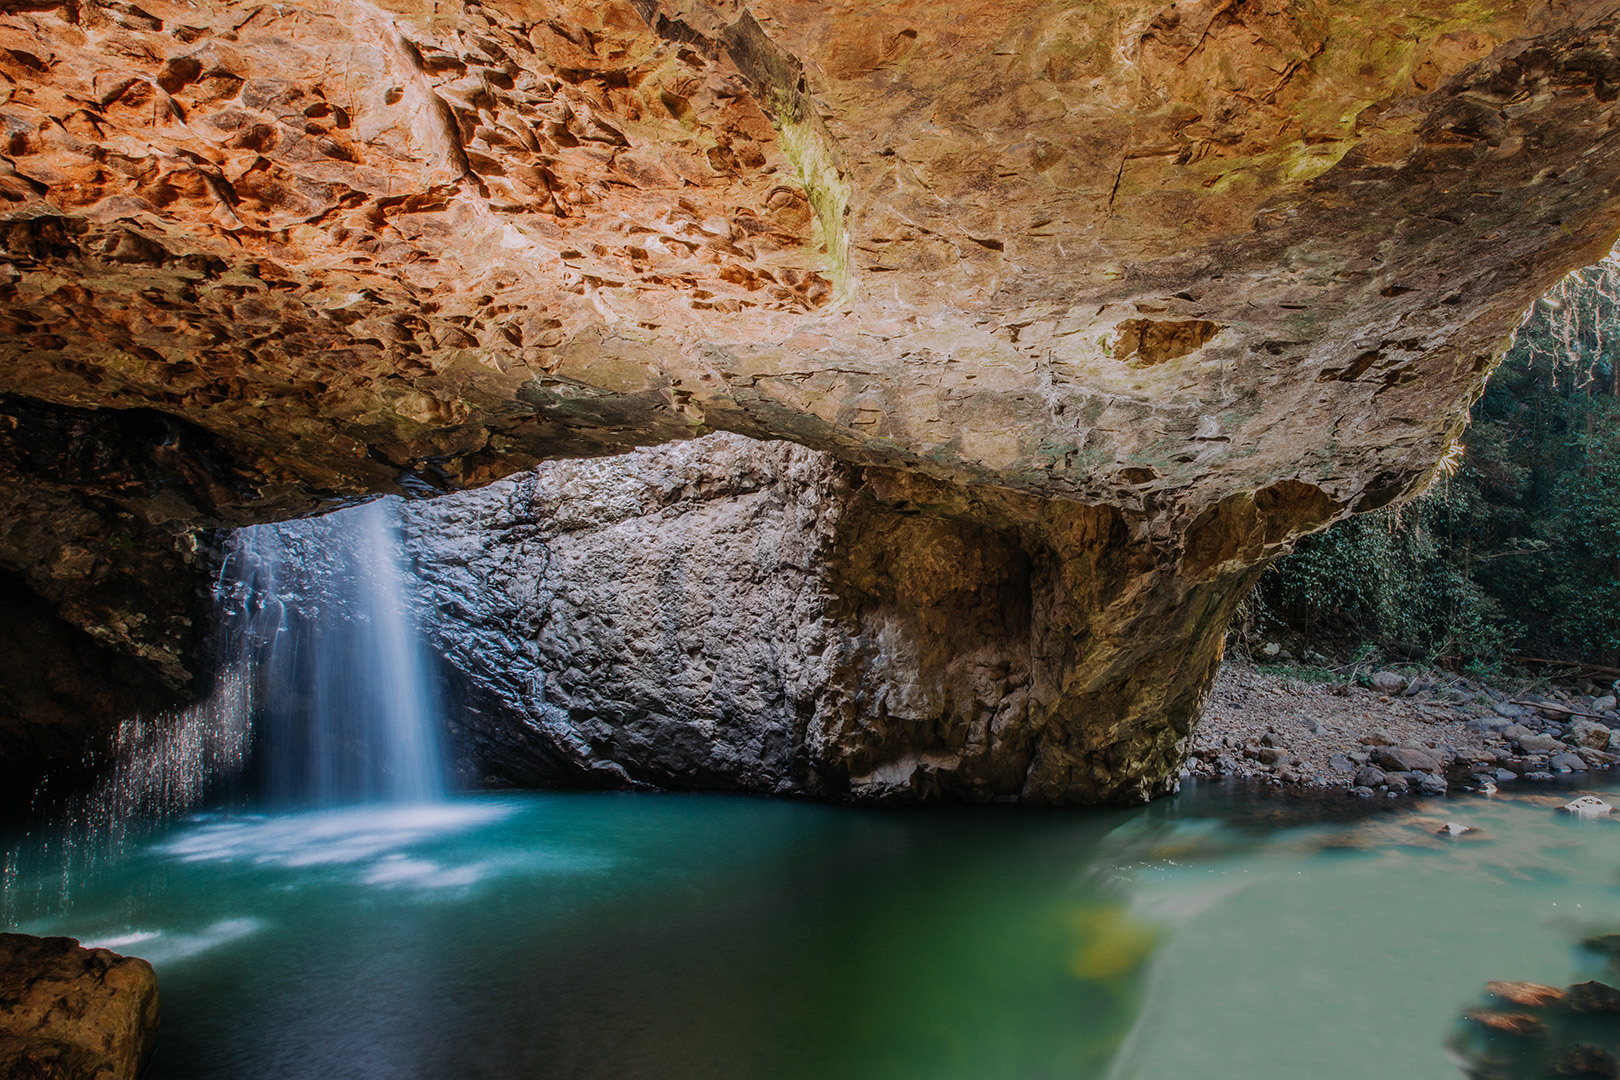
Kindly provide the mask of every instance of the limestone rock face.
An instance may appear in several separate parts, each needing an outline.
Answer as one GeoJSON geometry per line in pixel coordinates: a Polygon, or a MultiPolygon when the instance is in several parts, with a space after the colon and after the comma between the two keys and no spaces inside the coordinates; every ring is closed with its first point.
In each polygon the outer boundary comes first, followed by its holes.
{"type": "Polygon", "coordinates": [[[406,508],[408,546],[426,583],[431,633],[461,687],[460,729],[485,776],[496,782],[723,788],[880,801],[934,799],[1133,803],[1170,790],[1218,655],[1229,611],[1253,571],[1227,570],[1195,580],[1143,561],[1139,527],[1117,511],[950,485],[879,467],[856,468],[802,447],[717,435],[681,445],[593,461],[547,464],[527,476],[406,508]]]}
{"type": "Polygon", "coordinates": [[[133,1080],[152,1053],[158,1022],[158,998],[155,976],[148,962],[99,949],[86,949],[70,938],[41,938],[9,933],[0,935],[0,1075],[37,1080],[133,1080]]]}
{"type": "Polygon", "coordinates": [[[1241,570],[1298,533],[1402,497],[1441,454],[1520,313],[1566,271],[1606,252],[1618,228],[1620,0],[1398,4],[1383,0],[1141,0],[1076,6],[1063,0],[629,0],[301,2],[30,0],[0,17],[0,566],[107,648],[142,660],[173,688],[193,673],[195,529],[291,516],[379,490],[412,493],[477,486],[548,459],[596,456],[720,431],[792,441],[886,473],[894,507],[939,489],[1027,535],[1118,519],[1131,564],[1182,582],[1239,582],[1241,570]]]}

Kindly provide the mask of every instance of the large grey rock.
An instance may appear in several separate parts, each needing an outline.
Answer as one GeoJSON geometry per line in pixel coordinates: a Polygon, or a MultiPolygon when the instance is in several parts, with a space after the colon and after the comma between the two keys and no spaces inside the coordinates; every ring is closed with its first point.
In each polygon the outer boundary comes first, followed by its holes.
{"type": "Polygon", "coordinates": [[[1543,754],[1559,752],[1566,749],[1565,744],[1552,736],[1538,733],[1531,733],[1517,737],[1516,742],[1524,752],[1532,754],[1543,754]]]}
{"type": "Polygon", "coordinates": [[[1442,766],[1440,760],[1434,755],[1426,751],[1408,747],[1384,747],[1375,753],[1374,760],[1380,767],[1391,772],[1438,772],[1442,766]]]}
{"type": "Polygon", "coordinates": [[[426,584],[430,632],[462,692],[459,728],[484,774],[495,782],[693,787],[876,800],[954,799],[1132,803],[1172,789],[1219,649],[1229,606],[1214,595],[1199,601],[1201,617],[1151,649],[1107,629],[1190,601],[1185,582],[1157,590],[1105,548],[1120,522],[1111,510],[978,496],[885,470],[850,468],[807,448],[721,435],[649,452],[545,465],[521,478],[406,508],[407,542],[426,584]]]}
{"type": "Polygon", "coordinates": [[[158,1022],[158,997],[155,975],[147,961],[118,955],[104,949],[85,949],[69,937],[42,938],[10,933],[0,934],[0,1076],[12,1080],[133,1080],[152,1053],[158,1022]]]}
{"type": "Polygon", "coordinates": [[[1571,735],[1577,745],[1600,750],[1607,750],[1611,743],[1612,731],[1608,726],[1589,720],[1575,720],[1571,726],[1571,735]]]}
{"type": "Polygon", "coordinates": [[[1391,694],[1399,693],[1405,689],[1408,684],[1405,677],[1396,672],[1387,670],[1373,673],[1370,678],[1370,683],[1373,689],[1382,693],[1391,694]]]}

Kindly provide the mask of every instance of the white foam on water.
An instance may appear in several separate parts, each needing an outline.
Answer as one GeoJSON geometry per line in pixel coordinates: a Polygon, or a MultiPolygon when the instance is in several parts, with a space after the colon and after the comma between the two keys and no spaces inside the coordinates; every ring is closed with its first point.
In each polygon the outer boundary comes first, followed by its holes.
{"type": "Polygon", "coordinates": [[[469,887],[491,874],[497,868],[488,863],[473,863],[454,866],[445,866],[431,861],[394,854],[375,862],[361,877],[363,883],[385,887],[408,887],[420,889],[444,889],[469,887]]]}
{"type": "Polygon", "coordinates": [[[249,917],[220,919],[197,931],[185,932],[150,930],[137,930],[97,938],[93,937],[80,939],[85,948],[103,948],[121,951],[139,945],[132,953],[155,965],[187,959],[261,931],[267,924],[262,920],[249,917]]]}
{"type": "Polygon", "coordinates": [[[376,805],[281,815],[226,818],[206,822],[158,847],[159,852],[187,862],[248,862],[256,865],[295,868],[365,864],[413,846],[495,821],[511,814],[511,807],[488,803],[457,802],[414,805],[376,805]]]}
{"type": "Polygon", "coordinates": [[[132,931],[127,933],[87,940],[81,940],[81,945],[86,948],[102,948],[116,951],[131,945],[150,940],[160,936],[160,931],[132,931]]]}

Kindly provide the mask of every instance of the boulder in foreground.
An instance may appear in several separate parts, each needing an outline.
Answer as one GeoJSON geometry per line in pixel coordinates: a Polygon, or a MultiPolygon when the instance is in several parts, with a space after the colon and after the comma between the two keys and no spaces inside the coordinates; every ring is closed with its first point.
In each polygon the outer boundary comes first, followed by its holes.
{"type": "Polygon", "coordinates": [[[154,1048],[159,1011],[155,973],[148,962],[102,949],[82,948],[74,939],[63,937],[40,938],[21,934],[0,934],[0,1076],[20,1080],[129,1080],[137,1075],[154,1048]]]}

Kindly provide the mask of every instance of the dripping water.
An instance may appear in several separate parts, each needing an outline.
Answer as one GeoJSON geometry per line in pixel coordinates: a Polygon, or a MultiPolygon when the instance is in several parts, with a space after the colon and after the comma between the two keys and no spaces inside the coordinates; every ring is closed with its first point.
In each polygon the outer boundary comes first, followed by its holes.
{"type": "Polygon", "coordinates": [[[239,529],[226,538],[216,587],[215,677],[205,700],[184,710],[123,720],[113,738],[110,759],[86,761],[101,777],[90,791],[57,797],[47,781],[36,796],[29,835],[0,862],[0,919],[15,925],[24,914],[67,910],[75,892],[117,862],[153,829],[230,795],[239,807],[280,809],[348,804],[425,804],[442,798],[446,788],[439,733],[442,705],[412,609],[408,572],[399,544],[397,499],[382,499],[321,517],[239,529]],[[56,872],[34,875],[30,891],[20,887],[22,864],[53,866],[56,872]]]}

